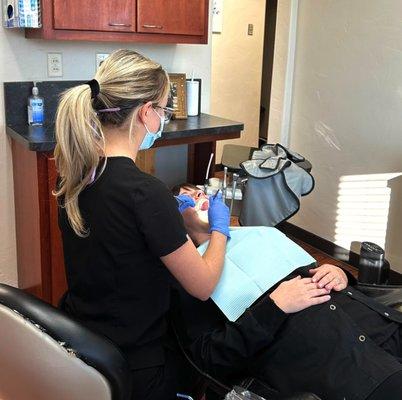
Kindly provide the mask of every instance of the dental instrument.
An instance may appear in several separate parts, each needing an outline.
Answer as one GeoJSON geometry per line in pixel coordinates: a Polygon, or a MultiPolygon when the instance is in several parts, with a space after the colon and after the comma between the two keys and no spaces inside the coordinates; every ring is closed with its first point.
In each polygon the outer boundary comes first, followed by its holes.
{"type": "Polygon", "coordinates": [[[225,165],[224,169],[223,186],[223,199],[224,203],[226,201],[227,189],[227,177],[228,169],[225,165]]]}
{"type": "Polygon", "coordinates": [[[207,168],[206,173],[204,184],[204,193],[207,194],[208,183],[208,179],[211,165],[212,164],[212,160],[214,155],[214,153],[211,153],[209,161],[207,168]]]}
{"type": "Polygon", "coordinates": [[[213,196],[214,200],[216,198],[218,194],[221,190],[222,189],[218,189],[214,195],[213,196]]]}
{"type": "Polygon", "coordinates": [[[232,186],[232,194],[230,206],[230,217],[232,214],[233,207],[235,196],[237,183],[238,177],[239,179],[239,174],[235,173],[233,173],[232,186]]]}

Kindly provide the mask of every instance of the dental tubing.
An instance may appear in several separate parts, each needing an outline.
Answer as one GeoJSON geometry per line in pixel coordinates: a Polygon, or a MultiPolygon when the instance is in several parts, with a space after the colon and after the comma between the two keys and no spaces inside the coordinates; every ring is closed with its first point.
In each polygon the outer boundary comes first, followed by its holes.
{"type": "Polygon", "coordinates": [[[207,194],[208,181],[210,170],[210,166],[211,168],[212,161],[214,154],[215,153],[211,153],[209,161],[206,172],[205,180],[204,185],[204,193],[207,194]]]}

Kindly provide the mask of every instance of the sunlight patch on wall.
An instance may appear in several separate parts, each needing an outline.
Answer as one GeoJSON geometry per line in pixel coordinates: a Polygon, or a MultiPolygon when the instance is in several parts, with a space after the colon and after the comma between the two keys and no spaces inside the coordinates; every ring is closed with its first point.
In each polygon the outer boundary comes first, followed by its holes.
{"type": "Polygon", "coordinates": [[[352,242],[370,241],[375,243],[384,248],[385,244],[391,196],[391,190],[388,186],[388,181],[402,175],[402,173],[388,173],[386,174],[355,175],[341,176],[338,188],[337,207],[337,213],[335,231],[335,243],[343,248],[350,249],[352,242]]]}

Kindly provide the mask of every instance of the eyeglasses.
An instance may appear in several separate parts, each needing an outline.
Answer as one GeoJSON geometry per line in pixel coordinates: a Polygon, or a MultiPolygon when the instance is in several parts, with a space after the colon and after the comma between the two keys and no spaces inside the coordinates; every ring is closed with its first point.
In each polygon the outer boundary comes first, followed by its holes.
{"type": "MultiPolygon", "coordinates": [[[[170,107],[164,107],[157,105],[153,105],[154,108],[158,108],[164,111],[164,118],[165,122],[169,122],[171,119],[173,115],[174,111],[174,109],[170,107]]],[[[118,107],[116,108],[112,108],[97,110],[97,114],[112,112],[116,112],[127,109],[131,109],[135,107],[118,107]]]]}
{"type": "Polygon", "coordinates": [[[158,108],[162,110],[163,110],[164,114],[164,118],[165,122],[169,122],[171,119],[173,115],[174,111],[174,109],[170,107],[164,107],[156,105],[154,105],[154,108],[158,108]]]}

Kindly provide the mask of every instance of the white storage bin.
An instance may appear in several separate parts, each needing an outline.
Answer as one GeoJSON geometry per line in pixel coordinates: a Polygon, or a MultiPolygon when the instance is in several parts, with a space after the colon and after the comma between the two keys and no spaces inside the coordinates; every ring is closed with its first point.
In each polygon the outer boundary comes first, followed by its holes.
{"type": "Polygon", "coordinates": [[[40,0],[2,0],[3,10],[3,26],[6,28],[41,28],[41,15],[40,0]]]}

